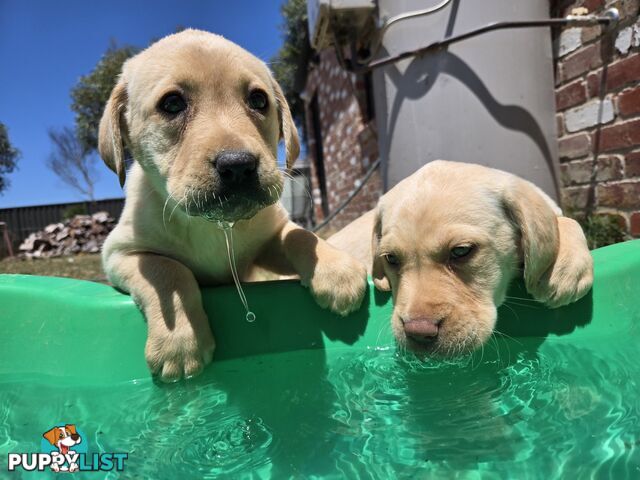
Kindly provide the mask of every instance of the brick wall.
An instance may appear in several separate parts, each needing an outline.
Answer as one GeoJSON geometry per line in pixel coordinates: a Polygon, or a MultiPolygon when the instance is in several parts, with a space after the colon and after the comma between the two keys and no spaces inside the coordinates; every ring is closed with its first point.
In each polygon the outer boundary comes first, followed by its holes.
{"type": "MultiPolygon", "coordinates": [[[[322,138],[323,161],[325,172],[327,199],[326,209],[331,213],[353,192],[373,162],[378,159],[378,150],[376,134],[373,120],[367,104],[366,86],[363,78],[348,73],[341,69],[332,50],[325,50],[319,54],[319,63],[311,64],[304,93],[307,104],[307,148],[312,170],[312,193],[314,201],[314,211],[316,224],[324,219],[320,186],[318,182],[318,177],[315,138],[322,138]],[[315,132],[311,105],[314,95],[317,99],[320,132],[315,132]]],[[[330,224],[331,230],[338,230],[375,206],[383,190],[379,168],[347,207],[330,224]]]]}
{"type": "Polygon", "coordinates": [[[552,1],[551,16],[565,16],[578,7],[585,7],[591,12],[601,12],[610,6],[620,9],[621,22],[615,29],[601,36],[601,27],[566,28],[556,34],[554,41],[556,62],[556,105],[563,208],[578,216],[588,213],[613,215],[631,236],[640,237],[640,23],[639,18],[640,0],[586,0],[568,1],[552,1]]]}

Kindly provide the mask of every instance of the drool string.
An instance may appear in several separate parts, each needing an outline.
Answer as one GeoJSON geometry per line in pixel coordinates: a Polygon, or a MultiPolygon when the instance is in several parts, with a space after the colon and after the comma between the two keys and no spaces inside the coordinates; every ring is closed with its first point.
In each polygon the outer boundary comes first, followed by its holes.
{"type": "Polygon", "coordinates": [[[246,311],[246,321],[251,323],[255,321],[256,317],[254,313],[249,308],[246,297],[240,282],[235,259],[235,255],[233,243],[233,223],[225,222],[218,222],[218,224],[223,231],[225,239],[228,257],[231,271],[236,288],[241,301],[246,311]]]}

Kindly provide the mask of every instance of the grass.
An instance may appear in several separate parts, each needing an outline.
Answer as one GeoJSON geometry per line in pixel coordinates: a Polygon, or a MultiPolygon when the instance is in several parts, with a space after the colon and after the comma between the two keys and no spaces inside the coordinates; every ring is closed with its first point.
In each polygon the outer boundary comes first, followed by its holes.
{"type": "Polygon", "coordinates": [[[102,269],[100,255],[98,254],[85,254],[68,257],[46,258],[31,259],[7,258],[0,262],[0,274],[21,274],[66,277],[93,281],[103,283],[108,283],[105,275],[102,269]]]}
{"type": "Polygon", "coordinates": [[[625,241],[628,239],[625,229],[620,223],[619,219],[614,216],[603,214],[596,214],[581,220],[580,222],[585,234],[590,249],[598,248],[625,241]]]}

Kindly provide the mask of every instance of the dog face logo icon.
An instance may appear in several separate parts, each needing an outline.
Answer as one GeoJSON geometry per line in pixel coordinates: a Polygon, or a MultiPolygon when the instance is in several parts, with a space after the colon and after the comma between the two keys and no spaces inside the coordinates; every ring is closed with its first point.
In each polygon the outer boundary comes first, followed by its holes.
{"type": "MultiPolygon", "coordinates": [[[[57,426],[44,433],[43,436],[49,443],[58,449],[58,454],[66,461],[58,463],[52,463],[51,468],[55,471],[65,471],[74,472],[78,470],[78,465],[73,461],[69,461],[70,458],[76,458],[76,452],[70,448],[82,443],[82,438],[77,432],[75,425],[71,424],[67,424],[63,426],[57,426]]],[[[54,451],[51,455],[55,455],[54,451]]]]}
{"type": "Polygon", "coordinates": [[[46,471],[71,473],[88,471],[97,472],[123,471],[129,454],[125,452],[89,452],[88,440],[91,436],[87,435],[73,424],[60,422],[42,434],[39,441],[40,445],[40,452],[9,452],[7,458],[7,469],[12,472],[22,470],[30,472],[37,471],[41,472],[46,471]]]}

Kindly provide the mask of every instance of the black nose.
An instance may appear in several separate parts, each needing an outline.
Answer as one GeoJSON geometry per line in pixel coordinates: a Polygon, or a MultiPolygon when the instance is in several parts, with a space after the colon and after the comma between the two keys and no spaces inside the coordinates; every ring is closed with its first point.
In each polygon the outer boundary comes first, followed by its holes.
{"type": "Polygon", "coordinates": [[[214,160],[214,166],[219,175],[224,183],[231,184],[237,184],[242,183],[254,177],[255,178],[258,160],[255,155],[245,151],[223,151],[216,156],[214,160]]]}
{"type": "Polygon", "coordinates": [[[71,440],[77,441],[79,440],[80,436],[79,434],[72,434],[70,437],[73,439],[71,440]]]}

